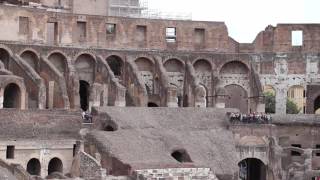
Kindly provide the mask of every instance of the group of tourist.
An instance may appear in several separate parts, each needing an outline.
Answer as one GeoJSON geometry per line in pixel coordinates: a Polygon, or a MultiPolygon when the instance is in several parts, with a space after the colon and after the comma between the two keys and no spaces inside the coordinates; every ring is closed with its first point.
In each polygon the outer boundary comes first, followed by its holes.
{"type": "Polygon", "coordinates": [[[272,120],[271,116],[269,114],[261,113],[253,113],[247,114],[235,113],[231,113],[230,116],[230,122],[233,123],[240,123],[251,124],[249,123],[258,124],[270,124],[272,120]]]}

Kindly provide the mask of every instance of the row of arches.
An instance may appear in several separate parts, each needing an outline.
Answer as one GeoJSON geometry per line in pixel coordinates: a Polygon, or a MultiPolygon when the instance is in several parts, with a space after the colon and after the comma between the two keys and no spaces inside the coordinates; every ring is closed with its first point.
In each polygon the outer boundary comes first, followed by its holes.
{"type": "MultiPolygon", "coordinates": [[[[81,108],[86,111],[89,108],[90,90],[95,80],[97,64],[95,56],[90,53],[84,53],[76,56],[74,63],[73,63],[79,78],[79,92],[81,108]]],[[[183,100],[187,101],[184,97],[183,90],[185,74],[185,65],[184,61],[177,58],[170,58],[164,61],[163,65],[169,77],[170,85],[177,90],[178,105],[183,107],[183,100]]],[[[148,94],[159,94],[160,85],[158,77],[155,73],[155,65],[154,60],[146,57],[141,57],[134,60],[137,67],[146,87],[148,94]]],[[[193,66],[199,79],[201,79],[201,85],[205,91],[205,97],[212,93],[212,79],[211,75],[213,67],[214,67],[211,62],[205,59],[198,59],[193,62],[193,66]]],[[[70,63],[64,53],[56,51],[48,55],[48,59],[55,67],[59,72],[63,74],[66,81],[70,82],[68,75],[70,63]]],[[[230,61],[221,66],[219,74],[246,74],[250,71],[245,63],[238,61],[230,61]]],[[[125,63],[122,57],[115,55],[111,55],[105,59],[110,68],[113,72],[115,76],[121,79],[124,72],[125,63]]],[[[33,68],[36,72],[40,74],[40,59],[37,53],[31,49],[27,49],[20,54],[21,58],[33,68]]],[[[1,59],[7,68],[9,68],[10,53],[0,47],[0,53],[1,59]]],[[[29,95],[29,109],[35,107],[38,102],[34,95],[29,95]]],[[[55,102],[53,108],[62,108],[63,104],[55,102]]],[[[59,96],[58,92],[56,90],[54,96],[59,96]]],[[[55,88],[60,85],[57,82],[55,88]]],[[[62,98],[53,98],[55,100],[62,98]]]]}
{"type": "MultiPolygon", "coordinates": [[[[41,176],[41,164],[38,158],[33,158],[28,161],[26,170],[30,175],[41,176]]],[[[51,174],[56,172],[63,173],[63,165],[62,161],[58,158],[55,157],[50,160],[48,164],[48,175],[52,175],[51,174]]]]}

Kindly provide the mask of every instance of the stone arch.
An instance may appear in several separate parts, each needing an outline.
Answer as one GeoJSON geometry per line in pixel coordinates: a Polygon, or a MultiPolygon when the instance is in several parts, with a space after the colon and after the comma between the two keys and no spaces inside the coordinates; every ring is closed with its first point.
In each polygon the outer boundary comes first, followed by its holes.
{"type": "Polygon", "coordinates": [[[39,56],[36,51],[30,49],[26,49],[28,50],[23,51],[20,55],[21,58],[27,62],[30,66],[31,67],[37,72],[39,72],[39,56]]]}
{"type": "Polygon", "coordinates": [[[160,106],[156,103],[152,102],[148,102],[147,106],[150,107],[158,107],[160,106]]]}
{"type": "Polygon", "coordinates": [[[35,175],[40,176],[41,174],[41,164],[39,160],[35,158],[33,158],[29,160],[27,164],[27,172],[31,175],[35,175]]]}
{"type": "Polygon", "coordinates": [[[272,114],[276,112],[276,107],[275,109],[276,101],[276,92],[275,88],[271,85],[266,85],[264,86],[263,87],[263,91],[265,99],[265,111],[266,113],[270,113],[272,114]]]}
{"type": "Polygon", "coordinates": [[[314,113],[316,114],[320,114],[320,94],[316,99],[315,97],[314,104],[314,113]]]}
{"type": "Polygon", "coordinates": [[[106,58],[106,61],[112,71],[116,77],[120,77],[123,74],[124,62],[120,56],[115,55],[111,55],[106,58]]]}
{"type": "Polygon", "coordinates": [[[219,72],[221,73],[219,74],[239,74],[248,75],[249,71],[250,71],[247,65],[244,63],[240,61],[231,61],[226,63],[221,67],[221,68],[219,72]]]}
{"type": "MultiPolygon", "coordinates": [[[[294,86],[290,86],[287,92],[287,96],[288,100],[290,100],[295,103],[300,111],[300,113],[305,113],[305,109],[306,105],[305,102],[306,96],[306,92],[304,87],[300,85],[292,85],[294,86]]],[[[287,108],[287,113],[290,113],[288,107],[287,108]]]]}
{"type": "Polygon", "coordinates": [[[21,89],[18,85],[14,83],[9,83],[5,88],[4,93],[3,108],[20,108],[21,106],[21,96],[22,94],[21,89]]]}
{"type": "Polygon", "coordinates": [[[75,61],[75,65],[79,78],[79,80],[83,80],[88,82],[91,84],[93,84],[95,77],[94,78],[95,74],[96,61],[94,57],[95,56],[93,56],[89,54],[82,54],[78,56],[75,61]]]}
{"type": "Polygon", "coordinates": [[[56,158],[52,158],[49,162],[48,167],[48,175],[53,174],[51,173],[58,172],[63,173],[63,164],[61,160],[59,158],[55,157],[56,158]]]}
{"type": "Polygon", "coordinates": [[[154,62],[148,58],[144,57],[140,57],[135,60],[135,64],[137,65],[139,71],[148,71],[153,72],[154,70],[154,62]]]}
{"type": "Polygon", "coordinates": [[[248,158],[242,160],[238,163],[239,169],[239,177],[240,179],[255,180],[266,180],[267,169],[266,165],[262,160],[255,158],[248,158]]]}
{"type": "Polygon", "coordinates": [[[7,52],[9,51],[5,49],[0,47],[0,60],[4,65],[5,69],[9,70],[10,56],[11,56],[9,52],[7,52]]]}
{"type": "Polygon", "coordinates": [[[181,163],[192,162],[192,161],[189,154],[188,153],[185,149],[177,149],[179,150],[174,150],[171,154],[172,157],[176,160],[181,163]]]}
{"type": "Polygon", "coordinates": [[[231,84],[224,87],[226,92],[226,100],[225,104],[226,108],[234,108],[238,109],[243,113],[248,113],[248,94],[246,90],[241,86],[235,84],[231,84]]]}
{"type": "Polygon", "coordinates": [[[203,84],[199,84],[198,88],[196,88],[196,107],[208,107],[208,91],[207,87],[203,84]]]}
{"type": "Polygon", "coordinates": [[[212,70],[212,66],[210,62],[211,61],[209,61],[205,59],[200,59],[196,60],[193,64],[193,66],[196,72],[211,72],[212,70]]]}
{"type": "Polygon", "coordinates": [[[165,68],[167,72],[179,72],[183,73],[184,71],[184,62],[182,60],[175,58],[171,58],[173,59],[169,59],[164,62],[164,68],[165,68]]]}
{"type": "Polygon", "coordinates": [[[138,69],[139,73],[140,76],[146,88],[147,93],[150,94],[154,94],[154,65],[153,61],[149,59],[144,57],[140,57],[134,61],[138,69]]]}
{"type": "Polygon", "coordinates": [[[65,74],[68,70],[68,63],[67,58],[63,53],[56,51],[58,52],[53,52],[48,55],[48,59],[64,76],[65,74]]]}

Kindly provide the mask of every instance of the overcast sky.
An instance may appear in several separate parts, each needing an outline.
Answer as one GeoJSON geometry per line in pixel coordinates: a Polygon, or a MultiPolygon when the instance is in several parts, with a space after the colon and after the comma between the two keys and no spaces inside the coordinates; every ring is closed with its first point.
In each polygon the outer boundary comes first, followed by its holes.
{"type": "Polygon", "coordinates": [[[228,27],[229,35],[239,42],[252,42],[256,36],[260,31],[264,30],[266,26],[270,24],[275,26],[278,23],[320,23],[320,0],[148,0],[149,8],[152,9],[158,9],[165,12],[188,12],[192,13],[192,20],[217,21],[224,21],[228,27]]]}

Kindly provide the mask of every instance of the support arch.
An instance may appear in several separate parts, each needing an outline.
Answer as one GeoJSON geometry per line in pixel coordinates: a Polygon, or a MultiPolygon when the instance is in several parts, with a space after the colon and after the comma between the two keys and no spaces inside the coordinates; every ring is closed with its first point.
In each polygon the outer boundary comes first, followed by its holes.
{"type": "Polygon", "coordinates": [[[107,56],[106,61],[112,71],[116,77],[121,77],[123,73],[124,69],[123,71],[124,66],[124,62],[121,57],[120,57],[116,55],[112,55],[108,57],[107,56]]]}
{"type": "Polygon", "coordinates": [[[248,113],[248,94],[246,90],[241,86],[234,84],[229,85],[225,86],[226,96],[226,100],[225,104],[226,108],[235,108],[240,110],[240,112],[244,113],[248,113]]]}
{"type": "Polygon", "coordinates": [[[5,87],[4,92],[3,108],[20,108],[21,106],[21,97],[22,93],[20,88],[17,84],[13,83],[10,83],[5,87]]]}
{"type": "Polygon", "coordinates": [[[9,70],[10,57],[10,53],[5,49],[0,47],[0,61],[4,64],[4,68],[8,70],[9,70]]]}
{"type": "Polygon", "coordinates": [[[265,101],[265,112],[267,113],[274,114],[276,111],[276,91],[274,87],[270,85],[265,85],[264,87],[263,85],[263,90],[265,101]]]}
{"type": "Polygon", "coordinates": [[[39,57],[35,51],[31,50],[27,50],[23,51],[20,55],[21,58],[27,62],[30,66],[31,67],[37,72],[39,72],[39,57]]]}
{"type": "Polygon", "coordinates": [[[194,68],[197,73],[200,72],[211,72],[212,70],[212,66],[210,62],[208,60],[204,59],[199,59],[195,61],[193,65],[194,68]]]}
{"type": "Polygon", "coordinates": [[[154,94],[154,69],[155,67],[153,61],[147,58],[142,57],[135,60],[135,63],[138,69],[139,73],[139,75],[143,81],[144,84],[146,88],[148,94],[154,94]]]}
{"type": "Polygon", "coordinates": [[[288,114],[294,114],[301,113],[305,113],[306,101],[306,92],[304,87],[300,85],[294,85],[290,87],[289,88],[287,92],[287,97],[288,101],[292,101],[291,102],[287,102],[287,106],[286,110],[288,114]],[[291,108],[293,107],[288,107],[289,106],[293,103],[298,107],[297,111],[291,108]]]}
{"type": "Polygon", "coordinates": [[[55,52],[51,53],[48,57],[48,60],[65,76],[65,73],[68,72],[68,64],[66,56],[59,52],[55,52]]]}
{"type": "Polygon", "coordinates": [[[248,159],[244,159],[238,163],[239,169],[239,177],[240,179],[251,180],[266,180],[267,167],[266,166],[260,159],[254,158],[246,158],[248,159]]]}
{"type": "Polygon", "coordinates": [[[35,158],[33,158],[29,160],[27,164],[27,172],[31,175],[35,175],[40,176],[41,174],[41,165],[39,160],[35,158]]]}
{"type": "Polygon", "coordinates": [[[240,61],[231,61],[226,63],[221,67],[221,68],[219,72],[221,73],[219,74],[239,74],[248,75],[249,71],[250,71],[247,65],[244,63],[240,61]]]}
{"type": "Polygon", "coordinates": [[[58,172],[63,173],[63,164],[61,160],[58,158],[56,157],[54,158],[49,161],[48,168],[48,175],[53,174],[51,173],[58,172]]]}
{"type": "Polygon", "coordinates": [[[320,114],[320,94],[314,101],[314,114],[320,114]]]}

